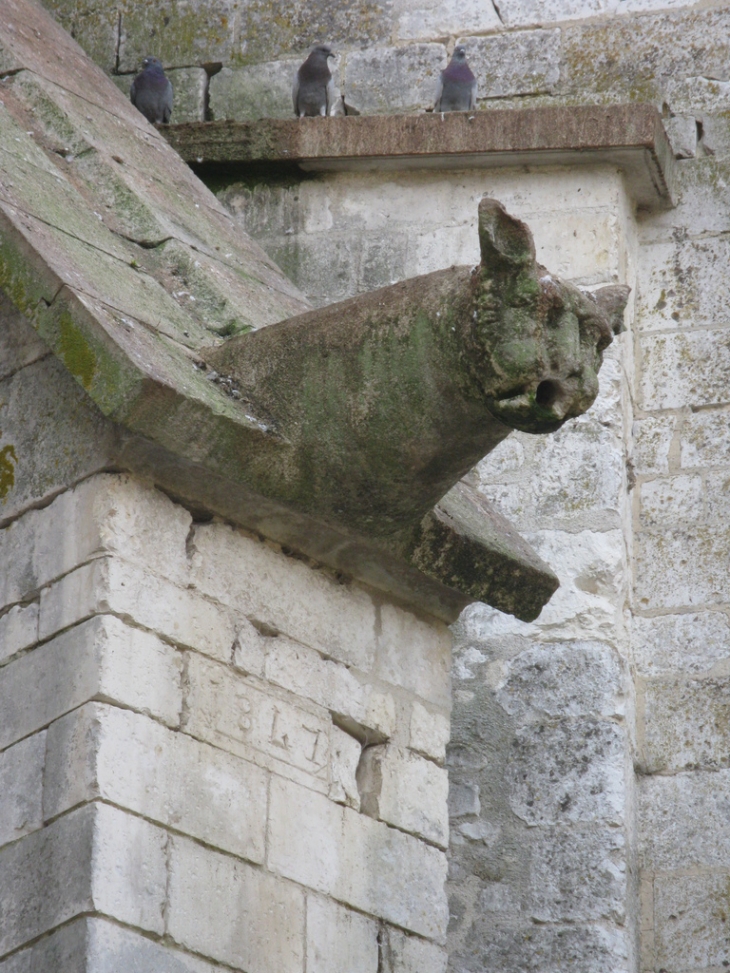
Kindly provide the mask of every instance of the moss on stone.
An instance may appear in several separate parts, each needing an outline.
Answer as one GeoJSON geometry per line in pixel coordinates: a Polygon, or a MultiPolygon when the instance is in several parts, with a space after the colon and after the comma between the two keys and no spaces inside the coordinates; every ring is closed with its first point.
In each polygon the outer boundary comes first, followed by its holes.
{"type": "Polygon", "coordinates": [[[0,449],[0,500],[4,500],[15,485],[15,470],[14,466],[17,465],[18,459],[15,448],[11,443],[0,449]]]}
{"type": "Polygon", "coordinates": [[[59,354],[70,373],[88,390],[91,386],[97,367],[96,357],[84,335],[74,322],[70,314],[66,312],[61,315],[58,325],[58,336],[59,354]]]}

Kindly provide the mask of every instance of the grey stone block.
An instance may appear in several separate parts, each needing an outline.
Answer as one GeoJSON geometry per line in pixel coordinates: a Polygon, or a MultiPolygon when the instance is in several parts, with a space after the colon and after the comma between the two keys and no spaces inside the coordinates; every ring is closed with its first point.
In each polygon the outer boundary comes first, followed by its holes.
{"type": "Polygon", "coordinates": [[[728,889],[730,885],[730,871],[723,869],[709,869],[693,875],[661,875],[654,878],[654,931],[656,968],[681,971],[715,969],[726,969],[725,964],[730,953],[730,931],[728,927],[728,889]]]}
{"type": "Polygon", "coordinates": [[[515,814],[529,825],[577,822],[603,821],[614,825],[624,823],[627,782],[627,742],[624,728],[607,720],[581,719],[576,721],[562,720],[556,725],[537,724],[520,729],[514,739],[506,776],[509,789],[509,803],[515,814]]]}
{"type": "Polygon", "coordinates": [[[691,527],[648,531],[642,534],[635,561],[636,581],[635,595],[642,607],[651,609],[706,608],[725,605],[727,601],[728,553],[730,549],[730,527],[726,525],[699,523],[691,527]]]}
{"type": "Polygon", "coordinates": [[[4,292],[0,292],[0,381],[29,364],[50,353],[47,347],[25,317],[18,311],[4,292]]]}
{"type": "Polygon", "coordinates": [[[89,920],[81,918],[65,925],[26,949],[22,949],[0,963],[0,973],[37,973],[41,971],[71,973],[97,973],[96,969],[89,965],[87,953],[87,924],[89,920]]]}
{"type": "Polygon", "coordinates": [[[645,773],[668,772],[699,768],[714,769],[727,766],[730,758],[730,679],[727,675],[708,678],[667,678],[651,680],[644,688],[643,711],[643,742],[642,763],[645,773]]]}
{"type": "Polygon", "coordinates": [[[466,47],[468,60],[478,84],[477,95],[479,99],[548,93],[555,91],[560,77],[561,43],[561,30],[553,29],[498,34],[487,37],[461,37],[458,42],[466,47]]]}
{"type": "Polygon", "coordinates": [[[570,641],[560,643],[550,642],[536,645],[507,662],[496,695],[497,702],[519,723],[558,718],[586,716],[617,716],[623,712],[625,687],[625,679],[618,653],[607,643],[595,641],[570,641]]]}
{"type": "Polygon", "coordinates": [[[42,732],[25,739],[0,753],[0,846],[13,841],[41,827],[43,819],[42,810],[42,778],[45,755],[46,733],[42,732]]]}
{"type": "Polygon", "coordinates": [[[652,618],[634,617],[632,624],[632,644],[638,672],[643,676],[653,677],[679,671],[691,674],[707,672],[719,662],[730,658],[730,620],[721,612],[693,612],[687,614],[665,615],[652,618]]]}
{"type": "Polygon", "coordinates": [[[370,47],[364,50],[348,53],[344,70],[343,92],[347,101],[363,113],[407,113],[433,106],[439,72],[445,63],[446,51],[442,44],[412,44],[401,48],[370,47]]]}
{"type": "Polygon", "coordinates": [[[92,892],[91,865],[94,838],[94,809],[89,807],[76,811],[0,850],[0,914],[3,920],[0,926],[0,956],[16,948],[81,913],[95,908],[92,892]]]}
{"type": "Polygon", "coordinates": [[[37,601],[26,606],[16,605],[0,617],[0,663],[4,661],[16,653],[33,645],[38,639],[38,627],[39,605],[37,601]]]}
{"type": "Polygon", "coordinates": [[[304,893],[296,885],[230,857],[219,854],[181,837],[172,838],[167,932],[175,942],[250,973],[302,973],[304,962],[304,893]]]}
{"type": "Polygon", "coordinates": [[[274,118],[289,118],[293,116],[292,91],[293,81],[302,59],[278,61],[235,68],[226,66],[210,79],[209,96],[209,106],[212,119],[254,119],[267,117],[274,118]]]}

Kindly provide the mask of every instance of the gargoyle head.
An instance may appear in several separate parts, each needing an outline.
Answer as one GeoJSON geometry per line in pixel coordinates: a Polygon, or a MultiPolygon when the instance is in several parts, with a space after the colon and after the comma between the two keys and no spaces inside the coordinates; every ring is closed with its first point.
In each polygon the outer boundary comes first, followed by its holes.
{"type": "Polygon", "coordinates": [[[547,270],[536,263],[534,243],[528,226],[507,214],[499,202],[485,197],[479,204],[479,233],[482,260],[473,277],[475,292],[473,366],[480,370],[490,413],[507,425],[529,432],[544,433],[556,430],[568,419],[580,415],[590,407],[598,392],[598,374],[604,350],[623,328],[623,312],[631,289],[621,285],[606,286],[593,295],[552,277],[547,270]]]}

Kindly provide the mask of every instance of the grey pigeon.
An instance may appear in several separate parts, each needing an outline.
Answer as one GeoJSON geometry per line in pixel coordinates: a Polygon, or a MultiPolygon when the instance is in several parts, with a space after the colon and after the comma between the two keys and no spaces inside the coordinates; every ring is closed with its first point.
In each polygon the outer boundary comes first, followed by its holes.
{"type": "Polygon", "coordinates": [[[330,113],[335,101],[334,85],[328,63],[328,59],[335,56],[329,46],[319,45],[314,48],[298,70],[293,85],[292,92],[294,111],[298,117],[311,116],[324,116],[330,113]]]}
{"type": "Polygon", "coordinates": [[[134,79],[130,91],[130,99],[133,105],[153,124],[168,123],[171,115],[173,102],[173,91],[171,83],[165,74],[161,61],[155,57],[145,57],[142,63],[143,69],[134,79]]]}
{"type": "Polygon", "coordinates": [[[460,45],[455,48],[452,58],[446,68],[441,72],[437,89],[434,111],[439,112],[462,111],[474,110],[476,108],[477,82],[467,63],[465,48],[460,45]]]}

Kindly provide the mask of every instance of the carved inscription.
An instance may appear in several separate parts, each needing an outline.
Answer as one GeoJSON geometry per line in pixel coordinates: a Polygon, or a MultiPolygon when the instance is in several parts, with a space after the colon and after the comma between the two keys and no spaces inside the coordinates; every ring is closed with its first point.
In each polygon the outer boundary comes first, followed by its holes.
{"type": "Polygon", "coordinates": [[[233,752],[246,756],[246,748],[251,748],[290,764],[315,776],[326,779],[329,761],[329,721],[278,698],[272,697],[251,685],[222,665],[197,656],[191,656],[188,671],[189,685],[187,730],[233,752]]]}

